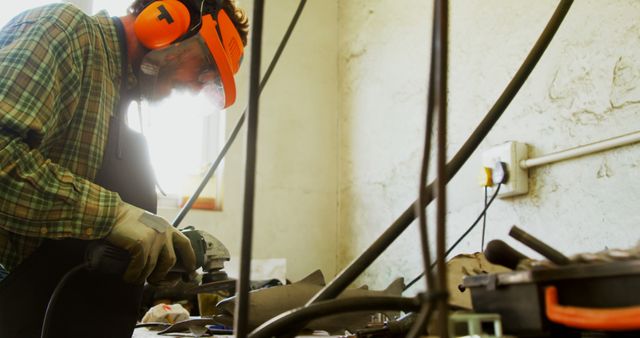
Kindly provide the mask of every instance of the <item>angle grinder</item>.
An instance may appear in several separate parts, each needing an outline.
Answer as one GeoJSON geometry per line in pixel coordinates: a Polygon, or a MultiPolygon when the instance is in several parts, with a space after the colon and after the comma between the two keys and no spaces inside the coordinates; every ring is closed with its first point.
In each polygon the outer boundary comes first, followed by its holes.
{"type": "MultiPolygon", "coordinates": [[[[224,262],[230,260],[230,254],[226,247],[216,238],[210,234],[201,230],[197,230],[192,227],[188,227],[180,230],[190,241],[196,257],[196,269],[202,268],[204,272],[203,281],[210,279],[219,279],[219,275],[224,267],[224,262]]],[[[102,273],[111,274],[123,275],[128,267],[131,258],[129,252],[104,241],[94,241],[87,248],[85,255],[85,260],[88,270],[102,273]]],[[[171,272],[183,273],[183,279],[188,280],[190,271],[186,269],[179,256],[178,260],[170,271],[171,272]]]]}

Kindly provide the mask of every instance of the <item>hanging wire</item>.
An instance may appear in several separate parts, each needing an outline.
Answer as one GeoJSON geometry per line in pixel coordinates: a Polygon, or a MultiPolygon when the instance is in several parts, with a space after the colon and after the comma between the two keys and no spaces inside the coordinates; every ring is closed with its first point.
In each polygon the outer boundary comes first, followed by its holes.
{"type": "MultiPolygon", "coordinates": [[[[481,239],[481,246],[480,251],[481,253],[484,249],[485,238],[486,228],[486,212],[485,212],[483,218],[482,234],[481,239]]],[[[488,188],[486,185],[484,188],[484,209],[486,210],[487,209],[488,197],[488,188]]]]}
{"type": "MultiPolygon", "coordinates": [[[[447,249],[446,253],[447,257],[477,225],[482,218],[486,213],[489,208],[495,199],[498,195],[501,185],[498,185],[494,193],[481,213],[477,217],[476,219],[468,229],[447,249]]],[[[406,285],[403,291],[405,291],[413,285],[421,278],[426,274],[423,272],[406,285]]],[[[435,263],[431,263],[430,269],[433,269],[435,267],[435,263]]]]}

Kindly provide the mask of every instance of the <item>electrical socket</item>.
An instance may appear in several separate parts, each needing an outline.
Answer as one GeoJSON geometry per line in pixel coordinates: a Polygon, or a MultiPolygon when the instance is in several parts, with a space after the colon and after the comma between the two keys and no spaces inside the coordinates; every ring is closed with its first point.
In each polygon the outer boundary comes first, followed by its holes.
{"type": "Polygon", "coordinates": [[[483,152],[483,166],[488,167],[493,169],[497,162],[505,162],[508,174],[507,182],[503,183],[497,197],[504,198],[526,194],[528,193],[528,170],[520,168],[520,162],[528,158],[528,149],[526,144],[513,141],[509,141],[491,148],[483,152]]]}

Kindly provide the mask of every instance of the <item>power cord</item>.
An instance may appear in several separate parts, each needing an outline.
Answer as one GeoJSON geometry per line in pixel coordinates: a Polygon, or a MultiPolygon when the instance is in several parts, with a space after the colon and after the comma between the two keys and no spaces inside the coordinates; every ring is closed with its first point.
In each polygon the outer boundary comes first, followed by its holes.
{"type": "MultiPolygon", "coordinates": [[[[491,198],[486,204],[483,210],[473,223],[456,241],[446,252],[446,255],[449,255],[470,232],[476,227],[479,222],[485,215],[487,211],[495,199],[498,195],[501,185],[500,183],[496,188],[496,189],[491,198]]],[[[405,287],[402,291],[406,291],[408,289],[426,274],[423,272],[415,278],[409,283],[405,287]]],[[[435,266],[435,263],[431,263],[430,267],[432,270],[435,266]]]]}
{"type": "Polygon", "coordinates": [[[55,303],[56,303],[62,290],[70,278],[74,275],[81,270],[85,269],[88,265],[87,263],[83,263],[68,271],[63,277],[58,284],[54,290],[49,300],[47,307],[45,311],[41,333],[41,338],[45,338],[48,337],[49,329],[55,303]]]}
{"type": "MultiPolygon", "coordinates": [[[[480,252],[484,251],[484,247],[486,228],[486,211],[483,216],[482,236],[481,241],[481,245],[480,252]]],[[[488,188],[486,185],[484,188],[484,206],[485,210],[487,209],[488,197],[488,188]]]]}
{"type": "Polygon", "coordinates": [[[123,275],[125,272],[130,260],[130,255],[126,250],[112,246],[102,241],[91,241],[85,250],[84,262],[67,271],[60,280],[51,295],[45,311],[41,333],[41,338],[46,338],[49,332],[50,322],[53,315],[56,303],[64,287],[67,283],[69,279],[81,270],[85,269],[89,271],[107,274],[123,275]]]}

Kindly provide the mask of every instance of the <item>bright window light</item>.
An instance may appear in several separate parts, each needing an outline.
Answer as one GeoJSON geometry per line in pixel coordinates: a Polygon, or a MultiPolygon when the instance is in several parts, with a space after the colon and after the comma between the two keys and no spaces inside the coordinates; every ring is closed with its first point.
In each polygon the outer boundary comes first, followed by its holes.
{"type": "Polygon", "coordinates": [[[9,20],[21,12],[25,10],[41,6],[47,4],[60,2],[61,1],[45,0],[23,0],[15,2],[11,1],[4,2],[0,7],[3,10],[0,10],[0,26],[4,26],[9,20]]]}
{"type": "MultiPolygon", "coordinates": [[[[205,98],[203,94],[195,96],[190,94],[174,92],[170,97],[159,103],[150,105],[143,101],[139,112],[136,104],[131,104],[129,112],[129,125],[134,129],[141,131],[145,136],[149,144],[152,163],[160,188],[171,198],[188,196],[193,193],[206,173],[210,164],[218,154],[221,142],[221,129],[224,124],[224,113],[215,110],[209,100],[205,98]]],[[[214,176],[208,184],[202,195],[208,197],[220,198],[219,188],[219,179],[222,168],[219,168],[214,176]]]]}

